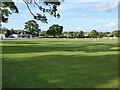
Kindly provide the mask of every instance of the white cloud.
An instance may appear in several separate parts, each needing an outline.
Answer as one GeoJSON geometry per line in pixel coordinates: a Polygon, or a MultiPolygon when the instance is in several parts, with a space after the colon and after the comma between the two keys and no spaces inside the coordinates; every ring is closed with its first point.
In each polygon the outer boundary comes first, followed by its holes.
{"type": "Polygon", "coordinates": [[[65,2],[67,3],[63,2],[58,8],[59,11],[65,11],[77,8],[81,8],[81,6],[82,8],[81,3],[71,2],[65,2]]]}
{"type": "Polygon", "coordinates": [[[112,3],[102,3],[101,5],[94,7],[89,7],[88,10],[91,11],[104,11],[108,12],[112,10],[113,9],[118,7],[118,1],[115,2],[111,4],[112,3]]]}
{"type": "Polygon", "coordinates": [[[82,15],[80,16],[82,17],[86,17],[86,15],[84,14],[82,15]]]}
{"type": "Polygon", "coordinates": [[[79,31],[84,30],[79,26],[70,25],[69,27],[67,26],[68,27],[64,27],[64,31],[79,31]]]}
{"type": "Polygon", "coordinates": [[[119,0],[64,0],[67,2],[114,2],[119,0]]]}
{"type": "Polygon", "coordinates": [[[110,30],[117,29],[118,29],[118,23],[116,22],[111,22],[107,24],[106,23],[105,28],[110,30]]]}
{"type": "Polygon", "coordinates": [[[106,27],[115,27],[119,25],[115,22],[111,22],[107,24],[106,27]]]}
{"type": "Polygon", "coordinates": [[[118,28],[118,23],[116,22],[110,22],[104,25],[97,25],[99,26],[92,25],[84,26],[83,29],[84,31],[88,31],[86,30],[90,31],[96,29],[94,30],[101,31],[111,31],[119,29],[118,28]]]}

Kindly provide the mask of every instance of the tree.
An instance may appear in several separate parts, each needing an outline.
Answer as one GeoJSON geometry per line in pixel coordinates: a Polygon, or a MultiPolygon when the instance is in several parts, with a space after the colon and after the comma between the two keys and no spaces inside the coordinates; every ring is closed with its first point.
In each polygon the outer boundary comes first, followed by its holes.
{"type": "Polygon", "coordinates": [[[11,35],[11,31],[9,30],[7,30],[5,34],[5,37],[9,37],[11,35]]]}
{"type": "Polygon", "coordinates": [[[40,36],[45,37],[47,36],[46,32],[48,31],[42,31],[40,34],[40,36]]]}
{"type": "Polygon", "coordinates": [[[9,0],[12,2],[9,2],[1,1],[0,4],[1,5],[0,10],[1,11],[0,14],[1,19],[2,17],[1,22],[3,22],[7,23],[8,21],[8,17],[13,13],[19,13],[17,6],[14,4],[15,3],[11,1],[13,0],[9,0]]]}
{"type": "Polygon", "coordinates": [[[12,33],[10,34],[15,34],[15,30],[13,29],[12,28],[10,32],[12,33]]]}
{"type": "Polygon", "coordinates": [[[69,34],[70,37],[74,37],[74,31],[70,31],[69,34]]]}
{"type": "Polygon", "coordinates": [[[120,30],[116,30],[112,32],[112,35],[118,37],[120,37],[120,30]]]}
{"type": "Polygon", "coordinates": [[[4,27],[0,27],[0,33],[6,33],[8,29],[4,27]]]}
{"type": "Polygon", "coordinates": [[[63,26],[61,26],[57,24],[52,24],[54,25],[50,26],[49,30],[47,32],[48,35],[52,35],[54,37],[61,35],[63,31],[63,26]]]}
{"type": "Polygon", "coordinates": [[[97,37],[98,36],[98,32],[96,30],[92,30],[89,34],[90,37],[97,37]]]}
{"type": "Polygon", "coordinates": [[[75,37],[79,37],[79,32],[74,32],[73,35],[75,37]]]}
{"type": "Polygon", "coordinates": [[[63,37],[67,38],[71,36],[69,32],[64,32],[62,33],[63,37]]]}
{"type": "Polygon", "coordinates": [[[17,34],[21,34],[22,32],[22,30],[17,30],[17,34]]]}
{"type": "Polygon", "coordinates": [[[102,32],[98,32],[98,37],[101,38],[104,36],[108,36],[106,35],[104,35],[106,34],[102,32]]]}
{"type": "Polygon", "coordinates": [[[39,36],[39,32],[40,32],[38,28],[39,28],[39,26],[36,21],[32,20],[30,20],[26,22],[25,23],[24,29],[28,31],[28,33],[34,35],[39,36]]]}
{"type": "Polygon", "coordinates": [[[84,37],[84,32],[82,31],[80,31],[79,34],[80,37],[84,37]]]}
{"type": "MultiPolygon", "coordinates": [[[[60,16],[59,12],[58,14],[57,11],[57,5],[58,7],[61,3],[60,0],[49,0],[49,3],[48,0],[42,0],[44,1],[40,3],[44,3],[44,5],[49,7],[49,9],[47,8],[42,7],[39,2],[38,2],[35,0],[23,0],[32,16],[33,16],[33,18],[40,21],[44,23],[48,23],[48,21],[46,20],[48,20],[46,16],[45,15],[41,15],[46,12],[55,17],[59,18],[60,16]],[[30,5],[34,5],[35,6],[42,12],[44,12],[40,14],[40,13],[35,14],[35,12],[34,14],[30,7],[30,5]]],[[[6,2],[3,0],[1,2],[1,6],[3,7],[0,7],[0,11],[3,11],[1,12],[3,13],[0,12],[0,17],[2,17],[1,23],[2,22],[7,23],[8,21],[9,16],[13,13],[19,13],[19,9],[18,8],[12,0],[9,1],[11,2],[6,2]]]]}

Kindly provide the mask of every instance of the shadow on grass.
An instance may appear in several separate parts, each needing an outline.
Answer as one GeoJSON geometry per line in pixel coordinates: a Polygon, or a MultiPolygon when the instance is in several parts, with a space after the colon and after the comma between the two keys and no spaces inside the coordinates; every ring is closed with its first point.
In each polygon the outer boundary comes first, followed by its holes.
{"type": "Polygon", "coordinates": [[[94,44],[81,45],[77,44],[79,45],[53,45],[41,46],[37,44],[33,45],[25,46],[17,45],[19,46],[3,46],[3,54],[12,54],[16,53],[14,54],[21,53],[29,53],[33,52],[31,53],[38,52],[45,52],[60,51],[69,51],[71,52],[82,51],[90,53],[93,52],[101,52],[99,51],[104,52],[112,51],[116,51],[120,50],[116,48],[117,47],[118,47],[118,45],[110,44],[105,44],[95,43],[97,44],[92,43],[94,44]],[[111,49],[112,47],[117,49],[111,49]]]}
{"type": "MultiPolygon", "coordinates": [[[[27,88],[31,87],[36,88],[94,88],[102,84],[107,84],[109,81],[114,80],[117,82],[118,72],[118,59],[117,55],[113,55],[95,56],[81,56],[73,55],[69,56],[59,55],[48,55],[46,56],[40,56],[36,57],[19,59],[19,58],[14,59],[10,60],[5,60],[4,56],[3,59],[3,88],[27,88]]],[[[106,88],[112,87],[108,85],[106,88]]],[[[117,85],[112,88],[117,87],[117,85]]]]}

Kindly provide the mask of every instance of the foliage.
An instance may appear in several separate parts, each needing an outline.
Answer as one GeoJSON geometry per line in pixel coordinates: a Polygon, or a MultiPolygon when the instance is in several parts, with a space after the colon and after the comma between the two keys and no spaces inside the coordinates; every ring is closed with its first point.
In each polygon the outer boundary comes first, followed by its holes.
{"type": "Polygon", "coordinates": [[[61,35],[63,31],[63,26],[61,26],[57,24],[52,24],[54,25],[50,26],[49,30],[47,32],[48,35],[52,35],[53,37],[61,35]]]}
{"type": "Polygon", "coordinates": [[[15,2],[4,2],[3,0],[2,4],[2,8],[1,6],[0,9],[1,13],[0,11],[0,17],[2,17],[1,23],[2,22],[3,22],[7,23],[8,21],[8,17],[13,13],[19,13],[17,6],[13,3],[15,2]]]}
{"type": "MultiPolygon", "coordinates": [[[[83,31],[76,32],[72,31],[66,32],[67,31],[63,32],[59,35],[57,35],[61,38],[76,38],[74,37],[81,38],[86,38],[86,32],[83,31]]],[[[12,34],[32,34],[28,31],[30,30],[18,30],[10,29],[3,27],[0,28],[0,33],[4,33],[6,36],[7,37],[8,37],[12,34]]],[[[98,32],[98,35],[96,37],[100,38],[107,37],[114,37],[112,36],[120,37],[120,30],[115,30],[111,32],[98,32]]],[[[52,36],[48,34],[48,31],[42,31],[39,29],[38,28],[39,33],[35,33],[36,36],[38,36],[38,34],[42,37],[48,37],[52,36]]],[[[88,33],[88,37],[91,37],[89,36],[90,34],[89,33],[91,32],[87,32],[88,33]]]]}
{"type": "Polygon", "coordinates": [[[112,35],[118,37],[120,37],[120,30],[116,30],[112,32],[112,35]]]}
{"type": "Polygon", "coordinates": [[[12,34],[10,30],[7,30],[5,36],[6,37],[8,37],[12,34]]]}
{"type": "Polygon", "coordinates": [[[25,23],[24,29],[28,31],[29,34],[36,35],[38,36],[40,31],[39,28],[39,26],[36,21],[32,20],[30,20],[26,22],[25,23]]]}
{"type": "Polygon", "coordinates": [[[92,30],[89,34],[90,37],[97,37],[98,33],[96,30],[92,30]]]}
{"type": "Polygon", "coordinates": [[[84,37],[84,31],[80,31],[79,34],[80,37],[84,37]]]}
{"type": "Polygon", "coordinates": [[[69,33],[69,36],[74,37],[75,33],[74,35],[74,31],[67,32],[69,33]]]}
{"type": "Polygon", "coordinates": [[[100,38],[104,37],[108,37],[108,34],[111,34],[107,32],[98,32],[98,37],[100,38]]]}
{"type": "Polygon", "coordinates": [[[47,31],[41,31],[40,36],[45,37],[47,36],[47,31]]]}
{"type": "MultiPolygon", "coordinates": [[[[43,23],[48,23],[46,15],[42,15],[42,13],[41,14],[39,13],[35,14],[35,12],[34,14],[30,7],[30,5],[32,5],[36,6],[39,10],[44,13],[48,13],[53,16],[59,18],[60,18],[60,14],[58,13],[57,12],[57,7],[62,3],[58,0],[49,0],[49,3],[47,0],[43,0],[43,2],[38,2],[34,0],[23,0],[27,7],[34,19],[41,21],[43,23]],[[49,9],[47,8],[42,7],[40,4],[41,3],[45,4],[44,5],[49,7],[49,9]]],[[[2,12],[0,12],[1,13],[0,16],[1,18],[2,16],[2,21],[0,22],[4,22],[7,23],[8,21],[9,15],[11,15],[13,13],[19,13],[19,9],[18,8],[12,0],[9,1],[11,2],[8,2],[2,1],[2,7],[0,7],[0,9],[2,12]]]]}
{"type": "Polygon", "coordinates": [[[75,37],[79,37],[79,33],[78,32],[74,32],[73,35],[75,37]]]}

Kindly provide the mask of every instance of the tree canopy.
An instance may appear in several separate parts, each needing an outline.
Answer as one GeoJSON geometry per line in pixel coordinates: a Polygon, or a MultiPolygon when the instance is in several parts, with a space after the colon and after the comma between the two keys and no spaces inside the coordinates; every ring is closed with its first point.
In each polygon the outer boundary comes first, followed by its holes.
{"type": "MultiPolygon", "coordinates": [[[[98,35],[94,37],[92,37],[90,36],[90,32],[78,31],[66,31],[62,32],[59,36],[61,38],[76,38],[74,37],[81,38],[96,38],[111,37],[120,37],[120,30],[114,30],[110,32],[98,32],[98,35]]],[[[13,34],[22,34],[20,33],[25,34],[31,34],[30,32],[30,31],[26,29],[27,30],[23,29],[25,30],[20,29],[22,30],[18,29],[9,29],[4,27],[0,27],[0,32],[1,34],[5,34],[6,37],[8,37],[13,34]]],[[[32,35],[38,36],[39,35],[41,37],[48,38],[52,36],[54,36],[49,33],[47,32],[49,31],[42,31],[39,29],[37,29],[39,33],[37,33],[37,32],[32,34],[32,35]]],[[[57,36],[59,35],[54,35],[57,36]]]]}
{"type": "Polygon", "coordinates": [[[54,25],[50,26],[49,30],[47,32],[48,35],[52,35],[53,37],[58,36],[63,32],[63,26],[61,26],[57,24],[52,24],[54,25]]]}
{"type": "Polygon", "coordinates": [[[90,37],[97,37],[98,36],[98,32],[96,30],[92,30],[89,34],[90,37]]]}
{"type": "Polygon", "coordinates": [[[12,2],[6,2],[2,1],[0,9],[1,13],[0,11],[0,15],[1,19],[2,17],[1,22],[3,22],[7,23],[8,21],[8,17],[13,13],[19,13],[18,9],[14,2],[10,1],[12,2]]]}
{"type": "MultiPolygon", "coordinates": [[[[57,11],[57,7],[61,4],[60,0],[49,0],[49,3],[48,0],[43,0],[43,2],[38,2],[35,0],[23,0],[31,14],[35,20],[38,20],[42,22],[43,23],[48,23],[48,19],[47,19],[46,15],[43,15],[42,12],[45,13],[46,12],[55,17],[59,18],[60,16],[60,15],[57,11]],[[33,13],[33,12],[30,7],[30,5],[33,5],[37,7],[36,9],[39,9],[41,13],[36,13],[38,14],[33,13]],[[49,9],[47,8],[42,7],[40,4],[41,3],[45,4],[44,5],[49,7],[49,9]]],[[[11,2],[6,2],[3,0],[1,2],[1,6],[3,7],[0,7],[0,12],[1,10],[0,14],[0,18],[1,16],[2,18],[1,22],[7,23],[8,21],[9,16],[13,13],[19,13],[19,9],[18,8],[12,0],[9,1],[11,2]]]]}
{"type": "Polygon", "coordinates": [[[120,37],[120,30],[116,30],[112,32],[112,35],[118,37],[120,37]]]}
{"type": "Polygon", "coordinates": [[[26,22],[25,23],[24,29],[28,31],[29,34],[36,35],[38,36],[40,31],[39,26],[36,21],[32,20],[30,20],[26,22]]]}

